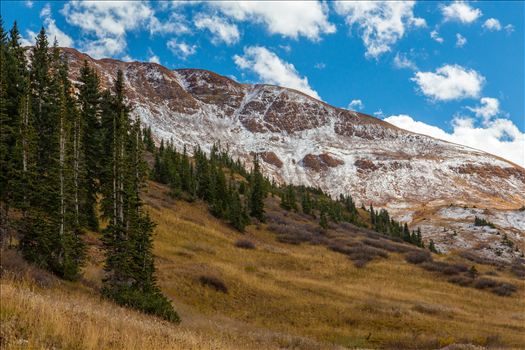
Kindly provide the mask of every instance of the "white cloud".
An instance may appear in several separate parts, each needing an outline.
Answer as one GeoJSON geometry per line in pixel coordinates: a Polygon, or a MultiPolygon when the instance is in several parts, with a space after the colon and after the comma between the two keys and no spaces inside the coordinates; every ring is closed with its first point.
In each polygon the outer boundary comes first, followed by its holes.
{"type": "MultiPolygon", "coordinates": [[[[65,33],[59,28],[57,26],[55,21],[52,17],[52,13],[50,5],[46,4],[40,12],[40,17],[43,18],[43,25],[49,41],[52,46],[55,40],[55,39],[60,47],[73,47],[74,43],[73,39],[65,33]]],[[[27,30],[28,39],[21,39],[21,46],[29,46],[34,45],[36,36],[39,34],[30,30],[27,30]]]]}
{"type": "Polygon", "coordinates": [[[467,3],[463,1],[456,1],[449,5],[441,7],[441,11],[445,21],[458,21],[462,23],[471,23],[478,19],[482,14],[481,10],[472,7],[467,3]]]}
{"type": "Polygon", "coordinates": [[[96,58],[119,55],[123,54],[127,47],[126,36],[128,32],[146,28],[153,34],[158,33],[169,33],[184,29],[172,15],[167,23],[162,23],[155,17],[155,13],[147,2],[135,1],[80,1],[74,0],[65,4],[61,11],[68,23],[78,27],[82,30],[84,35],[92,36],[82,41],[81,49],[96,58]]]}
{"type": "Polygon", "coordinates": [[[125,62],[131,62],[138,61],[136,60],[129,55],[125,55],[121,57],[121,60],[125,62]]]}
{"type": "Polygon", "coordinates": [[[323,62],[319,62],[315,64],[314,67],[315,68],[321,70],[325,68],[326,68],[326,64],[323,62]]]}
{"type": "Polygon", "coordinates": [[[382,109],[377,110],[379,111],[373,112],[373,115],[377,117],[378,118],[383,118],[384,116],[384,111],[383,113],[382,109]]]}
{"type": "Polygon", "coordinates": [[[456,47],[462,47],[467,43],[467,39],[460,34],[461,33],[456,33],[456,47]]]}
{"type": "Polygon", "coordinates": [[[43,18],[51,16],[51,8],[49,3],[47,3],[41,10],[39,15],[40,15],[41,18],[43,18]]]}
{"type": "Polygon", "coordinates": [[[171,33],[182,34],[189,33],[190,31],[189,24],[184,16],[176,13],[172,12],[169,17],[164,23],[159,20],[154,16],[151,17],[148,26],[151,35],[160,34],[173,34],[171,33]]]}
{"type": "Polygon", "coordinates": [[[284,61],[274,53],[263,47],[259,46],[245,47],[243,56],[237,55],[233,57],[236,65],[241,69],[250,70],[257,74],[262,82],[286,87],[298,90],[319,100],[320,98],[316,91],[311,88],[306,77],[301,77],[295,68],[293,64],[284,61]]]}
{"type": "Polygon", "coordinates": [[[394,59],[393,63],[395,68],[402,69],[406,68],[408,69],[417,70],[417,67],[415,63],[406,56],[406,54],[400,53],[398,52],[394,58],[394,59]]]}
{"type": "Polygon", "coordinates": [[[418,121],[407,115],[396,115],[383,119],[386,121],[398,127],[414,132],[481,150],[501,157],[509,160],[525,168],[525,133],[522,133],[511,120],[498,118],[480,127],[475,126],[473,118],[455,118],[452,123],[453,130],[450,134],[438,127],[434,126],[418,121]]]}
{"type": "Polygon", "coordinates": [[[167,42],[167,48],[174,54],[180,58],[184,60],[188,58],[190,56],[196,53],[197,47],[196,45],[191,45],[184,42],[179,42],[175,39],[172,39],[167,42]]]}
{"type": "Polygon", "coordinates": [[[344,16],[347,24],[352,28],[355,24],[360,29],[361,36],[366,48],[366,57],[370,57],[377,58],[382,54],[391,50],[391,46],[404,36],[406,29],[410,27],[417,27],[426,26],[425,19],[414,17],[413,11],[414,2],[380,1],[373,2],[357,1],[340,1],[335,3],[335,9],[338,14],[344,16]]]}
{"type": "Polygon", "coordinates": [[[507,33],[507,34],[511,34],[514,30],[514,26],[511,24],[509,24],[504,27],[504,28],[507,33]]]}
{"type": "Polygon", "coordinates": [[[434,30],[430,32],[430,37],[434,40],[439,43],[443,43],[444,41],[445,40],[441,37],[440,36],[438,31],[436,30],[434,30]]]}
{"type": "Polygon", "coordinates": [[[489,18],[484,22],[483,27],[484,28],[488,30],[495,31],[499,31],[502,29],[501,24],[498,19],[493,18],[489,18]]]}
{"type": "Polygon", "coordinates": [[[24,5],[28,8],[32,8],[34,3],[34,1],[30,0],[26,0],[24,3],[24,5]]]}
{"type": "Polygon", "coordinates": [[[215,45],[221,42],[227,43],[225,44],[230,45],[237,43],[240,38],[240,34],[238,29],[236,25],[229,23],[224,19],[220,17],[216,16],[212,16],[203,14],[198,14],[194,20],[195,26],[199,29],[206,29],[210,31],[212,35],[212,41],[215,45]]]}
{"type": "Polygon", "coordinates": [[[87,40],[82,43],[82,50],[88,54],[95,58],[100,58],[117,56],[121,54],[126,50],[127,44],[125,38],[121,36],[117,36],[115,37],[105,37],[98,39],[87,40]]]}
{"type": "Polygon", "coordinates": [[[360,99],[355,99],[351,101],[348,106],[348,109],[353,110],[362,110],[364,107],[364,105],[360,99]]]}
{"type": "Polygon", "coordinates": [[[148,62],[160,64],[160,59],[149,47],[148,52],[148,56],[149,54],[148,61],[148,62]]]}
{"type": "Polygon", "coordinates": [[[485,80],[483,76],[474,70],[465,68],[458,65],[445,65],[432,72],[416,72],[414,76],[411,80],[416,82],[421,92],[426,96],[434,100],[448,101],[453,100],[457,100],[471,97],[476,99],[480,93],[485,80]]]}
{"type": "Polygon", "coordinates": [[[488,97],[484,97],[480,99],[481,106],[473,107],[467,107],[470,111],[474,112],[477,117],[482,117],[485,124],[489,122],[490,118],[495,116],[500,113],[500,104],[498,99],[488,97]]]}
{"type": "Polygon", "coordinates": [[[273,34],[279,34],[287,37],[296,38],[303,36],[314,41],[319,40],[322,34],[334,33],[337,27],[328,21],[328,10],[326,5],[317,1],[277,1],[273,2],[253,1],[216,1],[209,4],[218,9],[225,15],[238,21],[247,21],[264,24],[269,32],[273,34]]]}

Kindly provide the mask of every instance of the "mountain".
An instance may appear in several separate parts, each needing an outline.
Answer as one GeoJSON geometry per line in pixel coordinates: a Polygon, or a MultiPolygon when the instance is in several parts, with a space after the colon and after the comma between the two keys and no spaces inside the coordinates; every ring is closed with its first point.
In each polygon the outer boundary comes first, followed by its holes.
{"type": "Polygon", "coordinates": [[[516,253],[501,241],[501,233],[506,233],[519,247],[524,248],[525,212],[518,209],[525,205],[525,169],[508,161],[481,151],[403,130],[369,115],[334,107],[292,89],[262,84],[243,84],[209,71],[196,69],[171,70],[156,63],[126,62],[110,59],[96,60],[73,49],[63,48],[63,54],[69,59],[71,78],[74,82],[85,59],[98,70],[103,87],[109,87],[118,69],[123,70],[133,112],[146,126],[150,126],[157,139],[173,139],[176,145],[201,146],[205,151],[218,142],[249,164],[254,153],[261,155],[263,172],[277,181],[318,187],[335,196],[341,193],[350,194],[361,204],[387,208],[396,218],[423,229],[423,234],[434,238],[440,250],[471,249],[491,258],[511,259],[516,253]],[[474,216],[483,217],[493,222],[496,228],[474,226],[474,216]]]}

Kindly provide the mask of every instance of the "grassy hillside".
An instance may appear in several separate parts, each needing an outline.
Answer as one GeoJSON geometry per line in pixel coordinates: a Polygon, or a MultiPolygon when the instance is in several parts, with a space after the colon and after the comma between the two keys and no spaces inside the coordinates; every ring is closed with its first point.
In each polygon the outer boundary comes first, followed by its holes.
{"type": "MultiPolygon", "coordinates": [[[[12,250],[2,253],[1,306],[0,316],[1,324],[0,344],[3,349],[65,348],[70,349],[210,349],[292,348],[296,349],[355,348],[438,348],[453,344],[470,344],[500,348],[521,348],[525,343],[525,304],[523,280],[516,279],[508,270],[488,265],[476,265],[481,277],[489,273],[494,280],[509,282],[518,286],[518,291],[511,296],[502,297],[481,289],[463,287],[448,282],[443,275],[406,262],[402,253],[388,252],[388,257],[379,257],[360,268],[344,254],[332,251],[323,244],[289,244],[279,242],[266,225],[248,225],[246,234],[241,234],[210,215],[204,204],[172,200],[164,193],[168,190],[162,185],[150,182],[145,199],[151,216],[156,223],[155,251],[160,285],[167,296],[171,298],[183,321],[177,326],[101,300],[96,291],[102,275],[101,266],[102,256],[98,239],[93,233],[89,235],[90,259],[82,281],[72,283],[60,281],[48,274],[26,265],[12,250]],[[236,247],[237,240],[248,240],[255,245],[255,250],[236,247]]],[[[269,198],[266,203],[270,216],[277,213],[299,220],[290,213],[282,213],[274,199],[269,198]]],[[[333,242],[343,239],[338,230],[330,230],[325,236],[333,242]]],[[[433,259],[460,262],[460,257],[448,256],[433,259]]],[[[363,240],[358,234],[351,240],[363,240]]]]}

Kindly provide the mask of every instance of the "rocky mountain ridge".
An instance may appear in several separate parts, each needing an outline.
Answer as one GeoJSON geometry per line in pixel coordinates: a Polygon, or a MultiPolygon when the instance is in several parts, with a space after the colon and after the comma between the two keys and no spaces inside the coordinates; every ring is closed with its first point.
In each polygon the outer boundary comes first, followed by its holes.
{"type": "MultiPolygon", "coordinates": [[[[242,84],[209,71],[196,69],[170,70],[156,63],[125,62],[109,59],[96,60],[73,49],[63,48],[63,54],[69,59],[71,78],[74,82],[85,59],[99,72],[102,87],[109,87],[118,68],[124,72],[128,94],[135,116],[152,129],[157,138],[172,139],[179,147],[199,145],[207,151],[217,142],[250,165],[253,153],[261,154],[263,171],[277,181],[316,186],[331,194],[349,193],[361,204],[387,208],[398,218],[415,225],[424,226],[426,235],[436,236],[438,244],[444,250],[461,249],[464,243],[451,243],[439,235],[448,224],[442,214],[444,208],[482,208],[487,216],[496,215],[498,220],[505,221],[507,217],[518,217],[509,228],[497,227],[503,232],[507,233],[523,248],[525,227],[525,212],[517,210],[525,204],[525,169],[501,158],[477,150],[406,131],[368,115],[331,106],[292,89],[262,84],[242,84]]],[[[485,237],[469,226],[457,229],[476,241],[477,237],[485,237]]],[[[498,237],[478,241],[483,249],[494,245],[498,237]]],[[[485,253],[498,259],[506,254],[485,253]]]]}

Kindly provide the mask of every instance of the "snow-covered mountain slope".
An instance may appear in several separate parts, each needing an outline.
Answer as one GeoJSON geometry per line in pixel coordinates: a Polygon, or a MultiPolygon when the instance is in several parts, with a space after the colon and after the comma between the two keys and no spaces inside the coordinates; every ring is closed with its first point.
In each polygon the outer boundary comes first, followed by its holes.
{"type": "Polygon", "coordinates": [[[183,69],[173,71],[154,63],[124,62],[109,59],[95,60],[72,49],[63,49],[70,61],[72,80],[76,78],[85,59],[99,71],[102,86],[109,86],[118,68],[123,70],[134,115],[140,117],[144,124],[150,126],[158,138],[173,139],[177,145],[198,145],[209,150],[214,143],[219,142],[235,156],[243,158],[249,165],[254,152],[261,155],[264,172],[278,181],[317,186],[334,195],[348,193],[366,205],[387,206],[401,218],[406,217],[408,221],[416,220],[413,216],[421,207],[436,208],[446,205],[467,205],[500,210],[516,210],[525,204],[525,170],[517,165],[484,152],[406,131],[368,115],[334,107],[291,89],[276,86],[240,84],[230,79],[205,70],[183,69]]]}

